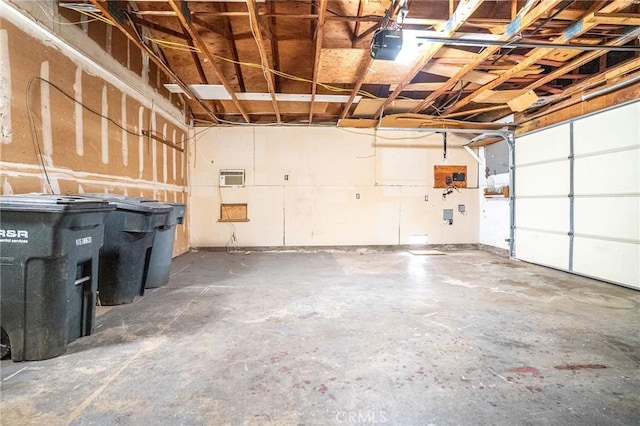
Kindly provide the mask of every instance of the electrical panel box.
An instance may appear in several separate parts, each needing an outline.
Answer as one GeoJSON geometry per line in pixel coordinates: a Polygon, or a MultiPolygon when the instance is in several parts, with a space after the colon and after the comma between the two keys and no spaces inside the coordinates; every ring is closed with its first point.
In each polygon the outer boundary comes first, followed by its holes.
{"type": "Polygon", "coordinates": [[[451,186],[458,188],[467,188],[467,182],[466,178],[468,174],[466,165],[434,165],[434,188],[447,188],[451,186]]]}
{"type": "Polygon", "coordinates": [[[220,171],[220,187],[245,187],[245,169],[224,169],[220,171]]]}
{"type": "Polygon", "coordinates": [[[453,209],[443,209],[443,220],[447,221],[452,220],[453,220],[453,209]]]}

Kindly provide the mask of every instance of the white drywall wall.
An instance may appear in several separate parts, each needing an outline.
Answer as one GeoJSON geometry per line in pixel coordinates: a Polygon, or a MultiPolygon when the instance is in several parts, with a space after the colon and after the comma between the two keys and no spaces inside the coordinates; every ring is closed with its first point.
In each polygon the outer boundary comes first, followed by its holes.
{"type": "Polygon", "coordinates": [[[226,246],[396,245],[413,243],[426,234],[428,243],[478,243],[478,164],[462,147],[467,140],[452,134],[448,136],[447,160],[443,158],[442,135],[411,132],[377,132],[361,129],[244,126],[240,127],[219,127],[205,130],[190,143],[190,199],[191,245],[195,247],[226,246]],[[457,191],[443,199],[443,189],[434,189],[433,165],[466,165],[468,189],[457,191]],[[220,200],[224,203],[247,203],[249,222],[218,223],[220,200]],[[246,169],[246,184],[244,188],[219,188],[219,169],[246,169]],[[443,209],[454,209],[454,221],[451,226],[442,221],[443,209]],[[458,205],[465,205],[465,214],[458,212],[458,205]]]}

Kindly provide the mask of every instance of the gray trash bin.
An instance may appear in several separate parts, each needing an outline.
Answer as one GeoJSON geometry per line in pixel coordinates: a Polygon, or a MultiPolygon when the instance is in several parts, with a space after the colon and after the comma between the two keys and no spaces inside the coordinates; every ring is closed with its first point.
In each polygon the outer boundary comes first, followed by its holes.
{"type": "Polygon", "coordinates": [[[101,198],[106,200],[115,206],[115,210],[109,214],[105,220],[105,237],[103,247],[100,251],[100,265],[98,287],[99,302],[104,305],[118,305],[132,302],[136,296],[144,294],[146,278],[156,231],[166,226],[168,213],[172,212],[172,206],[156,203],[143,203],[141,198],[130,197],[111,194],[81,194],[84,196],[101,198]]]}
{"type": "Polygon", "coordinates": [[[78,197],[37,194],[0,196],[0,322],[3,356],[10,350],[13,361],[48,359],[64,353],[68,343],[79,337],[91,334],[94,328],[99,250],[103,243],[104,218],[114,208],[105,201],[78,197]]]}
{"type": "Polygon", "coordinates": [[[146,204],[155,204],[168,205],[172,207],[172,211],[167,217],[167,222],[165,226],[157,230],[151,254],[148,271],[145,284],[146,288],[153,288],[160,287],[168,283],[169,279],[173,250],[175,237],[176,225],[184,223],[185,205],[181,203],[160,203],[154,200],[142,200],[146,204]]]}

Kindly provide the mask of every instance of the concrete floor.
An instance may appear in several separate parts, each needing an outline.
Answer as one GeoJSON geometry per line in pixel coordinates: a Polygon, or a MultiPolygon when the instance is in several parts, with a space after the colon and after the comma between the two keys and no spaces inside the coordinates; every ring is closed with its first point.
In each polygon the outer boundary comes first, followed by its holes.
{"type": "Polygon", "coordinates": [[[96,333],[71,343],[65,355],[46,361],[18,363],[2,361],[1,424],[145,424],[252,424],[316,425],[333,424],[399,424],[410,425],[503,424],[639,424],[640,415],[640,292],[574,276],[475,250],[450,251],[441,256],[416,256],[404,251],[343,251],[307,253],[266,253],[233,254],[193,251],[174,260],[170,285],[148,293],[130,305],[99,309],[96,333]]]}

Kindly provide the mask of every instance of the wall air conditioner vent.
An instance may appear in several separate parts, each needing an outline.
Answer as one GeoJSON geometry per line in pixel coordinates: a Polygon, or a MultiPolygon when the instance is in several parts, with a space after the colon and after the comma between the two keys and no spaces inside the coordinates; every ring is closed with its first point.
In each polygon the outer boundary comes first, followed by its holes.
{"type": "Polygon", "coordinates": [[[226,169],[224,170],[220,170],[220,187],[245,187],[245,170],[241,169],[226,169]]]}

